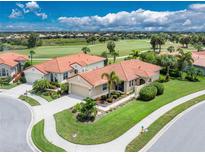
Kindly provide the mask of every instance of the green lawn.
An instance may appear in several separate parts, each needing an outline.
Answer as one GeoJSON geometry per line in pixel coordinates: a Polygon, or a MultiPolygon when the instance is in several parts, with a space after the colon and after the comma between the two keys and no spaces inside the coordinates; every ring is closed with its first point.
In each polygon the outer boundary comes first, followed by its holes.
{"type": "Polygon", "coordinates": [[[41,94],[36,94],[49,102],[53,101],[54,100],[56,99],[53,99],[50,95],[48,96],[41,94]]]}
{"type": "Polygon", "coordinates": [[[58,147],[51,143],[45,138],[44,133],[44,122],[43,120],[39,122],[32,128],[32,139],[34,143],[38,148],[39,149],[43,152],[65,152],[65,150],[59,147],[58,147]]]}
{"type": "Polygon", "coordinates": [[[15,87],[16,86],[18,85],[16,84],[2,84],[4,85],[0,85],[0,89],[10,89],[15,87]]]}
{"type": "Polygon", "coordinates": [[[94,123],[86,124],[81,123],[77,122],[73,114],[69,110],[65,110],[55,115],[57,130],[60,136],[74,143],[85,144],[96,144],[108,142],[120,136],[121,135],[141,120],[154,111],[162,106],[175,100],[181,97],[200,90],[205,89],[205,78],[200,82],[190,82],[186,81],[172,80],[165,84],[165,93],[161,96],[160,96],[149,102],[145,102],[138,100],[134,100],[128,103],[122,107],[108,114],[94,123]],[[71,135],[77,132],[77,135],[74,139],[71,135]]]}
{"type": "Polygon", "coordinates": [[[182,104],[177,106],[163,115],[151,125],[148,128],[148,132],[141,134],[137,137],[126,147],[126,151],[131,152],[139,151],[141,149],[159,132],[162,128],[178,115],[182,112],[189,108],[190,107],[196,104],[197,104],[202,101],[205,100],[205,95],[203,95],[196,98],[186,102],[182,104]]]}
{"type": "Polygon", "coordinates": [[[41,104],[40,103],[34,99],[28,96],[21,95],[20,97],[19,95],[19,99],[20,99],[26,102],[32,106],[36,106],[41,104]]]}

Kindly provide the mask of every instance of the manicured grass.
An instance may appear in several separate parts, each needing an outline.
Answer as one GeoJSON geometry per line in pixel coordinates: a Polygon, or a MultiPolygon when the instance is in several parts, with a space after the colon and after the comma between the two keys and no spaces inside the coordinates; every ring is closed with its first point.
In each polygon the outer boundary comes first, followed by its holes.
{"type": "Polygon", "coordinates": [[[34,99],[28,96],[21,95],[20,97],[19,95],[19,99],[20,99],[26,102],[32,106],[36,106],[41,104],[40,103],[34,99]]]}
{"type": "Polygon", "coordinates": [[[32,128],[32,139],[34,143],[38,148],[39,149],[43,152],[65,152],[65,150],[61,148],[56,146],[48,141],[44,135],[44,122],[43,120],[39,122],[32,128]]]}
{"type": "Polygon", "coordinates": [[[16,86],[18,85],[16,84],[2,84],[4,85],[0,85],[0,89],[10,89],[15,87],[16,86]]]}
{"type": "Polygon", "coordinates": [[[184,103],[180,105],[177,106],[163,115],[151,125],[148,128],[148,132],[141,134],[134,139],[126,148],[126,151],[131,152],[139,151],[141,149],[159,132],[162,128],[178,115],[182,112],[189,108],[190,107],[204,100],[205,100],[205,95],[201,95],[203,96],[200,96],[184,103]]]}
{"type": "Polygon", "coordinates": [[[186,81],[172,80],[169,82],[164,84],[165,88],[165,91],[163,95],[157,97],[153,100],[148,102],[144,102],[139,100],[134,100],[128,103],[122,107],[110,113],[93,123],[88,124],[77,122],[75,117],[70,111],[66,110],[56,114],[55,116],[58,134],[64,138],[74,143],[85,144],[96,144],[108,142],[120,136],[137,123],[151,113],[162,106],[167,104],[181,97],[192,93],[201,90],[205,89],[205,78],[199,82],[190,82],[186,81]],[[74,139],[71,135],[77,132],[77,135],[74,139]]]}
{"type": "Polygon", "coordinates": [[[54,101],[52,100],[56,100],[54,99],[50,96],[48,96],[41,94],[39,94],[37,95],[48,101],[49,102],[54,101]]]}
{"type": "Polygon", "coordinates": [[[33,60],[33,65],[45,62],[45,60],[33,60]]]}
{"type": "MultiPolygon", "coordinates": [[[[81,51],[82,47],[86,46],[90,48],[91,50],[91,54],[100,55],[103,51],[107,51],[107,41],[106,43],[102,43],[96,42],[96,44],[88,44],[83,41],[84,40],[79,40],[75,41],[74,38],[72,41],[68,40],[68,42],[63,45],[58,45],[42,46],[31,49],[16,50],[16,52],[28,55],[28,54],[30,50],[34,50],[36,54],[32,57],[37,58],[50,58],[62,56],[72,54],[78,53],[81,51]]],[[[116,42],[115,41],[116,46],[116,50],[119,51],[121,57],[129,54],[133,49],[146,50],[152,50],[149,42],[151,41],[147,39],[137,40],[134,39],[130,40],[120,40],[116,42]]],[[[167,43],[166,44],[162,46],[162,51],[167,51],[167,47],[171,45],[173,45],[176,49],[179,47],[181,47],[181,45],[176,43],[172,43],[167,41],[167,43]]],[[[193,51],[194,49],[191,45],[190,46],[188,49],[183,49],[186,50],[193,51]]],[[[55,42],[59,42],[59,40],[55,38],[55,42]]],[[[44,44],[49,44],[47,43],[49,42],[45,43],[44,44]]]]}

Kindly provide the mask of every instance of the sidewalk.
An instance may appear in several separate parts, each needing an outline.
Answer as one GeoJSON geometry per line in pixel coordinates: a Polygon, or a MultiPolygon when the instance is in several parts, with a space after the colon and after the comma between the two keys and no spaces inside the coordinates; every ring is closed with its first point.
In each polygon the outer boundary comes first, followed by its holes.
{"type": "Polygon", "coordinates": [[[73,144],[62,138],[57,134],[55,126],[55,120],[53,116],[49,116],[45,118],[45,126],[44,130],[46,138],[51,142],[58,146],[63,148],[68,151],[72,152],[76,151],[85,152],[105,152],[109,151],[109,152],[113,151],[117,152],[121,152],[125,151],[126,147],[134,138],[138,136],[141,130],[142,125],[146,128],[150,125],[161,116],[173,108],[187,101],[197,97],[205,94],[205,90],[204,90],[189,95],[176,100],[160,108],[149,115],[134,126],[122,135],[114,140],[110,142],[104,144],[92,145],[85,145],[73,144]]]}

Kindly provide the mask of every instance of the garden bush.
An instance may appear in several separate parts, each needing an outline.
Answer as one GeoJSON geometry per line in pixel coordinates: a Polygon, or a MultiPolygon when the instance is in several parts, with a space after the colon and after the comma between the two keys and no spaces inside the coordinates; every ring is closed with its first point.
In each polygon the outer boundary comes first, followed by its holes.
{"type": "Polygon", "coordinates": [[[148,101],[154,99],[157,94],[157,88],[156,87],[152,85],[149,85],[144,87],[140,90],[139,95],[141,100],[148,101]]]}
{"type": "Polygon", "coordinates": [[[60,97],[60,94],[59,93],[55,91],[51,91],[50,95],[52,99],[56,99],[60,97]]]}
{"type": "Polygon", "coordinates": [[[68,94],[69,88],[69,87],[68,83],[64,83],[66,84],[61,84],[60,86],[61,90],[61,94],[68,94]]]}
{"type": "Polygon", "coordinates": [[[50,82],[47,80],[38,80],[34,82],[33,86],[33,90],[35,93],[39,93],[47,91],[45,90],[49,88],[50,88],[50,82]]]}
{"type": "Polygon", "coordinates": [[[163,84],[158,82],[153,82],[155,83],[150,84],[156,87],[157,89],[157,95],[160,95],[164,93],[164,85],[163,84]]]}

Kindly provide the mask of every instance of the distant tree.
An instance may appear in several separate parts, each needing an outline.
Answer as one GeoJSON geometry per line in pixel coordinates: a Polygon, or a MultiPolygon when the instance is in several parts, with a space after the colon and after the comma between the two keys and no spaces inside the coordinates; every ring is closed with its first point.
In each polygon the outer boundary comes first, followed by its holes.
{"type": "Polygon", "coordinates": [[[107,81],[108,85],[108,97],[112,96],[111,95],[111,91],[112,87],[120,82],[120,79],[119,78],[113,70],[111,73],[103,73],[101,76],[102,80],[104,77],[107,81]]]}
{"type": "Polygon", "coordinates": [[[203,44],[201,43],[197,43],[193,44],[194,47],[198,52],[202,50],[203,48],[203,44]]]}
{"type": "Polygon", "coordinates": [[[175,56],[169,55],[161,55],[160,62],[161,62],[161,66],[165,67],[166,71],[166,81],[169,81],[170,75],[170,71],[171,67],[173,67],[177,64],[177,60],[175,56]]]}
{"type": "Polygon", "coordinates": [[[148,52],[142,52],[139,56],[139,58],[143,61],[148,62],[153,64],[157,64],[157,57],[155,52],[151,51],[146,51],[148,52]]]}
{"type": "Polygon", "coordinates": [[[106,58],[105,63],[106,66],[108,63],[108,53],[105,51],[101,53],[101,56],[105,58],[106,58]]]}
{"type": "Polygon", "coordinates": [[[89,50],[91,49],[87,47],[83,47],[81,50],[86,54],[92,51],[89,50]]]}
{"type": "Polygon", "coordinates": [[[154,52],[155,52],[158,45],[157,38],[157,36],[156,35],[152,35],[151,38],[150,43],[154,52]]]}
{"type": "Polygon", "coordinates": [[[102,36],[99,38],[99,42],[101,43],[105,43],[106,39],[106,37],[102,36]]]}
{"type": "Polygon", "coordinates": [[[190,36],[186,35],[187,36],[182,36],[179,41],[183,46],[183,47],[188,48],[188,46],[191,42],[191,40],[190,36]]]}
{"type": "Polygon", "coordinates": [[[110,54],[115,51],[115,45],[114,41],[109,41],[107,44],[107,48],[110,54]]]}
{"type": "Polygon", "coordinates": [[[29,54],[31,65],[33,64],[33,56],[35,53],[32,49],[29,53],[29,54]]]}
{"type": "Polygon", "coordinates": [[[97,40],[96,36],[93,35],[91,36],[87,38],[86,39],[87,44],[88,43],[95,44],[96,40],[97,40]]]}
{"type": "Polygon", "coordinates": [[[28,39],[27,47],[29,48],[33,48],[37,46],[38,39],[39,39],[37,34],[33,33],[31,33],[28,39]]]}
{"type": "Polygon", "coordinates": [[[203,75],[203,74],[202,70],[192,66],[193,67],[189,67],[186,71],[187,75],[186,74],[186,79],[188,79],[190,81],[198,81],[198,77],[203,75]]]}
{"type": "Polygon", "coordinates": [[[167,52],[168,51],[171,53],[175,51],[175,50],[174,46],[170,46],[167,48],[167,52]]]}
{"type": "Polygon", "coordinates": [[[166,40],[163,35],[159,35],[157,38],[157,40],[159,48],[159,54],[161,51],[161,46],[165,44],[166,40]]]}

